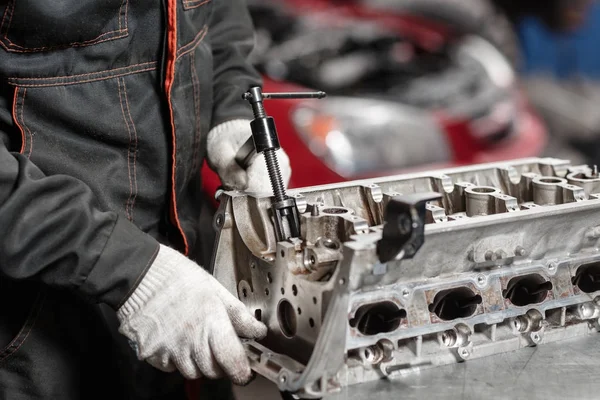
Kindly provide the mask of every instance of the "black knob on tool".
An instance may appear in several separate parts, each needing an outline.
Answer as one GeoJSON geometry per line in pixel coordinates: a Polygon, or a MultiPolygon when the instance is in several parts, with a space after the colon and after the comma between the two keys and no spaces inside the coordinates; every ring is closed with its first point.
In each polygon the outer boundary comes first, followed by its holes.
{"type": "Polygon", "coordinates": [[[248,166],[254,155],[258,153],[264,154],[268,172],[272,187],[275,200],[272,207],[274,217],[277,242],[300,236],[300,221],[295,199],[287,197],[276,153],[280,146],[274,120],[266,114],[263,104],[263,99],[288,99],[311,98],[322,98],[327,95],[323,92],[277,93],[262,93],[261,87],[254,87],[242,96],[252,107],[255,119],[251,123],[252,137],[242,147],[236,156],[237,163],[244,168],[248,166]]]}

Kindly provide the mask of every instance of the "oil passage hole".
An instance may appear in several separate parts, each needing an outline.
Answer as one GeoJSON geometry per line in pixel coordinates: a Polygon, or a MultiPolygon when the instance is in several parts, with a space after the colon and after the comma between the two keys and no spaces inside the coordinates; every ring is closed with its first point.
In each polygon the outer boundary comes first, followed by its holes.
{"type": "Polygon", "coordinates": [[[592,293],[600,290],[600,262],[594,263],[581,266],[577,269],[576,276],[572,278],[572,283],[585,293],[592,293]]]}
{"type": "Polygon", "coordinates": [[[339,208],[325,208],[327,209],[323,209],[322,212],[328,214],[344,214],[348,213],[348,211],[347,209],[339,208]]]}
{"type": "Polygon", "coordinates": [[[294,296],[297,296],[298,292],[298,290],[296,286],[297,285],[292,285],[292,292],[294,296]]]}
{"type": "Polygon", "coordinates": [[[278,309],[278,320],[280,327],[281,331],[286,337],[291,338],[295,336],[297,328],[297,323],[296,316],[294,308],[289,301],[284,299],[279,302],[278,309]]]}
{"type": "Polygon", "coordinates": [[[407,317],[406,311],[400,308],[395,304],[391,302],[382,302],[361,306],[356,312],[354,317],[349,322],[351,327],[355,328],[364,335],[376,335],[380,333],[387,333],[396,330],[400,325],[402,319],[407,317]]]}
{"type": "Polygon", "coordinates": [[[436,294],[433,302],[429,306],[429,311],[435,313],[440,319],[448,321],[460,318],[464,318],[472,316],[475,312],[479,304],[481,304],[482,300],[481,296],[475,293],[470,289],[466,287],[460,287],[462,288],[451,289],[442,291],[436,294]]]}
{"type": "Polygon", "coordinates": [[[543,302],[546,298],[549,292],[553,287],[552,283],[548,281],[542,276],[538,274],[529,275],[512,278],[503,293],[504,298],[509,299],[511,303],[517,306],[524,306],[543,302]]]}
{"type": "Polygon", "coordinates": [[[338,250],[340,247],[339,243],[331,239],[326,239],[322,241],[323,246],[329,249],[336,250],[338,250]]]}
{"type": "Polygon", "coordinates": [[[260,309],[256,309],[255,312],[255,316],[256,320],[261,321],[262,319],[262,310],[260,309]]]}

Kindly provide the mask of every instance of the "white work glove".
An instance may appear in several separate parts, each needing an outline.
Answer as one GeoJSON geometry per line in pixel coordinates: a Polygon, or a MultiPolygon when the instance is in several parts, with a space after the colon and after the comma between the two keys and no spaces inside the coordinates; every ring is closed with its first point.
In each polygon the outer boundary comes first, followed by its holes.
{"type": "MultiPolygon", "coordinates": [[[[224,186],[228,189],[241,190],[250,192],[273,193],[263,153],[259,154],[252,162],[250,166],[245,170],[240,167],[235,160],[236,154],[251,135],[250,120],[233,120],[218,125],[209,132],[207,140],[207,160],[209,165],[219,176],[224,186]]],[[[290,161],[286,153],[281,149],[276,152],[284,184],[287,188],[291,175],[290,161]]]]}
{"type": "Polygon", "coordinates": [[[263,338],[267,332],[266,326],[254,318],[240,301],[229,292],[211,275],[179,252],[161,245],[157,257],[133,293],[120,308],[117,313],[120,324],[119,332],[127,337],[138,358],[165,372],[172,372],[177,369],[187,379],[207,378],[214,379],[227,375],[236,384],[246,384],[252,377],[248,359],[238,336],[253,339],[263,338]]]}

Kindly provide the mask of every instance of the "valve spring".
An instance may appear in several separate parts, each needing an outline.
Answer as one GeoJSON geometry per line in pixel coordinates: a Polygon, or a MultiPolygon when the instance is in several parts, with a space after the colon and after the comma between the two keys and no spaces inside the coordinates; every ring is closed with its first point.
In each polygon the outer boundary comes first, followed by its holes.
{"type": "Polygon", "coordinates": [[[286,198],[285,188],[281,174],[277,158],[275,149],[267,149],[264,153],[266,163],[274,195],[277,202],[284,201],[286,198]]]}

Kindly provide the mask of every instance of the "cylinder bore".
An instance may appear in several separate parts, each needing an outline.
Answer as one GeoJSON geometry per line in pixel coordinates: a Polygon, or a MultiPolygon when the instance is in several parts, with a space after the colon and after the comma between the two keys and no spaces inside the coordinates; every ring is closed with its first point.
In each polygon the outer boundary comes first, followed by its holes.
{"type": "Polygon", "coordinates": [[[553,287],[552,283],[539,274],[530,274],[513,278],[508,282],[507,287],[503,292],[503,297],[509,300],[513,304],[517,306],[526,306],[532,304],[537,304],[543,302],[553,287]]]}
{"type": "Polygon", "coordinates": [[[355,328],[364,335],[368,336],[391,332],[397,329],[400,325],[402,319],[407,317],[406,311],[400,308],[394,303],[390,301],[385,301],[361,306],[356,312],[354,317],[349,322],[351,327],[355,328]]]}
{"type": "Polygon", "coordinates": [[[582,292],[587,293],[592,293],[600,290],[600,261],[595,263],[581,265],[577,270],[575,277],[572,278],[572,283],[578,287],[582,292]]]}
{"type": "Polygon", "coordinates": [[[469,287],[461,287],[459,288],[451,289],[442,291],[436,294],[433,301],[429,306],[429,311],[436,314],[440,319],[448,321],[460,318],[464,318],[472,316],[476,311],[478,305],[482,303],[482,297],[474,292],[469,287]]]}
{"type": "Polygon", "coordinates": [[[291,338],[296,335],[297,327],[297,322],[296,317],[295,310],[291,303],[285,299],[283,299],[279,302],[278,307],[277,315],[281,331],[286,337],[291,338]]]}

